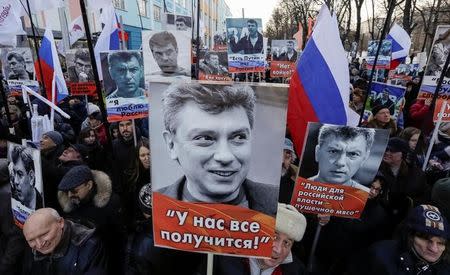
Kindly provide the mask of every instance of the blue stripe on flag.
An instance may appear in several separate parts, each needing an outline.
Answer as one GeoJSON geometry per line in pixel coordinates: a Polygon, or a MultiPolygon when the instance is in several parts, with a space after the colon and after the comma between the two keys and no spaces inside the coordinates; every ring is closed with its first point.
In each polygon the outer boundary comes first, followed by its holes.
{"type": "Polygon", "coordinates": [[[387,39],[391,39],[392,41],[392,52],[396,52],[400,51],[404,49],[390,34],[389,36],[388,34],[387,39]]]}
{"type": "Polygon", "coordinates": [[[41,46],[39,50],[39,55],[41,60],[45,62],[47,65],[53,69],[54,69],[54,65],[52,55],[51,46],[51,42],[44,36],[42,40],[41,46]]]}
{"type": "Polygon", "coordinates": [[[120,49],[119,38],[119,30],[116,28],[110,35],[109,51],[110,50],[118,50],[120,49]]]}

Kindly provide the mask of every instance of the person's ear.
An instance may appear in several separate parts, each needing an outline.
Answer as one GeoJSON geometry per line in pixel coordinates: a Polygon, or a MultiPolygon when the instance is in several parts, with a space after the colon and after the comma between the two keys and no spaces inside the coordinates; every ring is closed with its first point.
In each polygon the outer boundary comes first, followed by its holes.
{"type": "Polygon", "coordinates": [[[178,158],[176,151],[174,139],[175,139],[175,134],[172,133],[172,132],[165,130],[163,133],[163,137],[166,144],[167,148],[168,149],[170,158],[174,160],[177,160],[178,158]]]}
{"type": "Polygon", "coordinates": [[[32,185],[34,187],[36,183],[35,180],[36,180],[35,177],[35,172],[34,170],[30,170],[29,173],[30,181],[30,185],[32,185]]]}
{"type": "Polygon", "coordinates": [[[93,182],[94,181],[90,180],[85,184],[88,186],[88,190],[91,190],[93,187],[93,182]]]}
{"type": "Polygon", "coordinates": [[[318,162],[318,151],[320,150],[320,146],[318,143],[315,147],[315,161],[318,162]]]}

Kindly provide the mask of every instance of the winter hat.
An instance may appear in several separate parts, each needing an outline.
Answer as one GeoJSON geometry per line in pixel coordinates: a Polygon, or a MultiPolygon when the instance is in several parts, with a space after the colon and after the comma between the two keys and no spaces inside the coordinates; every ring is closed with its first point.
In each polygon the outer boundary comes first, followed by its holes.
{"type": "Polygon", "coordinates": [[[386,149],[392,152],[402,152],[404,155],[410,151],[409,145],[408,145],[406,141],[402,139],[397,137],[392,137],[394,138],[390,138],[386,149]]]}
{"type": "Polygon", "coordinates": [[[281,203],[278,203],[278,209],[276,219],[276,231],[282,233],[286,234],[289,238],[294,240],[298,242],[302,239],[307,225],[306,219],[294,206],[281,203]]]}
{"type": "Polygon", "coordinates": [[[288,150],[294,153],[295,153],[293,146],[293,142],[289,139],[287,138],[286,137],[284,141],[284,145],[283,149],[288,150]]]}
{"type": "Polygon", "coordinates": [[[64,140],[62,135],[57,131],[51,131],[44,133],[44,135],[51,139],[56,145],[60,145],[62,144],[64,140]]]}
{"type": "Polygon", "coordinates": [[[96,105],[90,102],[88,104],[88,115],[92,115],[93,113],[100,112],[100,108],[96,105]]]}
{"type": "Polygon", "coordinates": [[[85,145],[81,144],[71,144],[68,146],[74,149],[74,150],[78,152],[83,160],[87,160],[86,159],[88,156],[88,149],[85,145]]]}
{"type": "Polygon", "coordinates": [[[450,220],[450,178],[443,178],[436,181],[436,182],[433,186],[431,194],[431,200],[433,203],[435,205],[440,209],[442,214],[446,217],[447,220],[450,220]]]}
{"type": "Polygon", "coordinates": [[[380,111],[383,109],[387,109],[389,108],[383,105],[377,105],[373,107],[372,110],[372,115],[374,116],[380,111]]]}
{"type": "Polygon", "coordinates": [[[430,205],[419,205],[410,211],[406,221],[406,225],[411,229],[417,232],[433,236],[442,237],[446,239],[450,239],[450,231],[448,227],[449,225],[445,217],[442,215],[437,207],[430,205]]]}
{"type": "Polygon", "coordinates": [[[149,184],[146,184],[140,189],[138,197],[139,206],[142,212],[146,214],[151,215],[152,209],[152,190],[151,183],[147,183],[149,184]]]}
{"type": "Polygon", "coordinates": [[[93,176],[91,171],[89,167],[85,165],[80,165],[72,168],[65,174],[58,186],[58,189],[62,191],[67,191],[77,187],[84,183],[88,182],[89,180],[93,180],[93,176]]]}

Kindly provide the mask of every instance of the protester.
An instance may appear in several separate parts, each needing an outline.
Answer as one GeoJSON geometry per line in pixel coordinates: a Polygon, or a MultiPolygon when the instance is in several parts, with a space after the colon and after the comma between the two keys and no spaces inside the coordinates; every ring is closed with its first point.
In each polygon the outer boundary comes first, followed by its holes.
{"type": "Polygon", "coordinates": [[[356,112],[359,114],[361,114],[361,113],[364,108],[365,93],[364,90],[363,90],[359,88],[354,88],[353,92],[352,93],[352,100],[350,103],[350,108],[351,108],[356,112]]]}
{"type": "Polygon", "coordinates": [[[442,275],[450,273],[450,266],[447,257],[448,252],[446,248],[450,234],[449,225],[445,217],[442,216],[438,208],[430,205],[420,205],[411,210],[406,220],[406,227],[398,239],[383,241],[375,244],[369,249],[369,253],[364,262],[366,266],[360,274],[376,275],[383,274],[401,275],[406,274],[430,274],[442,275]]]}
{"type": "Polygon", "coordinates": [[[420,130],[414,127],[408,127],[404,129],[403,129],[397,137],[401,138],[407,142],[409,146],[410,150],[407,159],[410,161],[416,162],[419,167],[421,167],[424,161],[425,157],[425,149],[426,151],[424,140],[420,130]]]}
{"type": "Polygon", "coordinates": [[[428,135],[433,129],[433,123],[431,117],[429,113],[431,101],[431,97],[427,99],[417,99],[411,106],[409,110],[409,120],[408,125],[423,130],[425,135],[428,135]]]}
{"type": "Polygon", "coordinates": [[[107,173],[109,173],[111,170],[110,164],[112,163],[110,158],[111,154],[105,151],[103,147],[100,143],[94,130],[89,128],[84,128],[86,129],[81,130],[78,139],[78,143],[85,146],[87,151],[87,154],[84,160],[89,167],[94,170],[100,170],[107,173]]]}
{"type": "Polygon", "coordinates": [[[282,170],[280,182],[279,197],[279,202],[287,204],[290,204],[291,199],[293,190],[294,189],[295,181],[298,171],[298,167],[293,164],[296,158],[296,155],[294,150],[292,141],[285,137],[283,152],[282,166],[282,170]]]}
{"type": "Polygon", "coordinates": [[[377,105],[372,108],[372,117],[371,117],[366,125],[366,127],[370,128],[379,129],[388,129],[390,132],[390,136],[393,137],[397,135],[399,131],[399,129],[396,124],[395,120],[391,117],[391,114],[389,108],[383,105],[377,105]]]}
{"type": "Polygon", "coordinates": [[[43,208],[38,210],[28,217],[24,225],[23,234],[31,250],[27,251],[23,260],[22,273],[24,275],[32,274],[37,275],[62,274],[68,275],[87,274],[101,274],[107,270],[107,258],[106,253],[101,242],[94,234],[95,230],[62,218],[55,209],[48,208],[43,208]]]}

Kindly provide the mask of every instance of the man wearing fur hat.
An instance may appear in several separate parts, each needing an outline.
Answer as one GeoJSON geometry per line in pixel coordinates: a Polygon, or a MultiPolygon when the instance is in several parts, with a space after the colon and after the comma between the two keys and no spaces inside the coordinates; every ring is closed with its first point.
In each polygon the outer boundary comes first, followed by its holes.
{"type": "Polygon", "coordinates": [[[305,217],[294,207],[290,205],[279,203],[277,212],[275,234],[273,241],[272,254],[270,258],[242,258],[219,256],[215,264],[217,271],[213,274],[228,275],[254,274],[267,275],[294,275],[307,274],[304,265],[292,254],[291,249],[294,243],[302,240],[307,224],[305,217]]]}
{"type": "Polygon", "coordinates": [[[120,264],[122,257],[122,244],[124,233],[122,222],[120,201],[117,195],[112,192],[111,180],[108,175],[101,171],[91,170],[87,165],[80,165],[72,168],[65,174],[58,186],[58,200],[66,218],[69,218],[80,223],[90,223],[95,225],[100,236],[104,241],[106,245],[107,251],[112,251],[111,258],[112,268],[119,268],[113,264],[120,264]]]}
{"type": "Polygon", "coordinates": [[[383,274],[401,275],[406,274],[437,275],[450,274],[450,265],[447,258],[448,252],[446,248],[450,234],[449,224],[445,218],[435,206],[429,205],[420,205],[411,210],[406,220],[405,234],[401,234],[401,239],[382,241],[373,245],[369,250],[367,261],[364,265],[367,270],[361,270],[360,274],[376,275],[383,274]]]}

